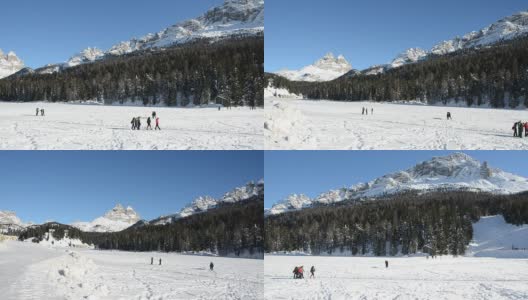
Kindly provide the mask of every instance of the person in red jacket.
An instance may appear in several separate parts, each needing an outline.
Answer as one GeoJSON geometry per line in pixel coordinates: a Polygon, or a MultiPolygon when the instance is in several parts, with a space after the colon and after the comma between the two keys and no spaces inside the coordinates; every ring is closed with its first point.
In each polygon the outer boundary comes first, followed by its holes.
{"type": "Polygon", "coordinates": [[[304,278],[304,273],[303,266],[301,266],[298,268],[299,278],[303,279],[301,278],[304,278]]]}
{"type": "Polygon", "coordinates": [[[159,126],[159,117],[156,118],[156,123],[155,130],[159,130],[157,129],[161,130],[161,128],[159,126]]]}
{"type": "Polygon", "coordinates": [[[528,137],[528,122],[526,122],[525,124],[524,122],[525,133],[525,137],[528,137]]]}

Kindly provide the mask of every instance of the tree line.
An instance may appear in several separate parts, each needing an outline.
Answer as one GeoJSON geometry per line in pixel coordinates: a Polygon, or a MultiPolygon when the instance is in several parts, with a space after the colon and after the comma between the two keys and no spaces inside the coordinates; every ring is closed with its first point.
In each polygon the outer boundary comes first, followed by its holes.
{"type": "Polygon", "coordinates": [[[426,60],[396,68],[377,75],[365,75],[350,73],[330,82],[315,83],[301,82],[293,82],[273,74],[266,74],[266,87],[271,79],[274,86],[285,88],[296,94],[301,94],[308,99],[326,99],[340,101],[365,101],[419,100],[429,104],[446,103],[452,101],[470,106],[486,104],[496,108],[515,108],[522,104],[528,107],[528,35],[509,41],[503,41],[490,47],[460,50],[446,55],[430,55],[426,60]]]}
{"type": "Polygon", "coordinates": [[[513,195],[496,195],[472,192],[436,192],[428,194],[419,194],[410,192],[366,201],[350,201],[331,206],[321,206],[268,217],[265,220],[265,252],[286,251],[305,251],[315,255],[335,253],[357,255],[373,254],[377,256],[388,256],[413,254],[420,252],[435,255],[463,255],[473,236],[472,224],[484,216],[503,215],[507,223],[518,225],[528,224],[528,193],[513,195]]]}
{"type": "Polygon", "coordinates": [[[54,229],[53,236],[57,239],[63,239],[64,231],[68,229],[68,237],[77,238],[85,243],[94,245],[96,249],[134,251],[160,251],[169,252],[208,251],[222,256],[233,255],[263,255],[264,234],[263,229],[264,220],[263,215],[264,199],[262,195],[253,197],[247,200],[232,204],[223,204],[216,208],[203,213],[195,214],[164,225],[150,225],[146,222],[140,222],[131,227],[119,232],[105,233],[84,232],[71,226],[57,223],[49,223],[28,228],[19,237],[20,241],[30,238],[34,238],[36,243],[43,240],[50,228],[54,229]]]}
{"type": "Polygon", "coordinates": [[[0,99],[7,101],[47,101],[96,100],[105,104],[122,103],[129,101],[141,102],[145,105],[153,105],[161,103],[172,106],[204,105],[213,103],[228,106],[248,106],[252,107],[263,106],[264,56],[264,39],[262,35],[255,37],[241,37],[215,42],[204,40],[165,49],[142,51],[122,56],[108,56],[102,60],[65,69],[52,74],[16,74],[0,81],[0,99]]]}

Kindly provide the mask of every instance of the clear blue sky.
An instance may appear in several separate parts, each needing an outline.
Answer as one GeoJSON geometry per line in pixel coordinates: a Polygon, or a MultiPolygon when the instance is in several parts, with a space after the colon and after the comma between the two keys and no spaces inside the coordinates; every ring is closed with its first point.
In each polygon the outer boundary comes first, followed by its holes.
{"type": "Polygon", "coordinates": [[[13,51],[29,66],[35,68],[50,63],[64,62],[76,53],[88,47],[96,47],[106,50],[118,42],[128,40],[133,37],[140,37],[150,33],[156,33],[169,26],[181,21],[200,16],[210,8],[223,3],[223,0],[195,0],[191,1],[177,0],[113,0],[109,1],[101,0],[82,1],[78,0],[16,0],[2,2],[0,9],[0,47],[4,52],[13,51]]]}
{"type": "Polygon", "coordinates": [[[374,0],[362,1],[340,0],[312,1],[300,0],[266,0],[265,71],[275,71],[283,68],[296,69],[311,63],[330,51],[336,54],[344,54],[355,69],[363,69],[372,65],[390,62],[398,54],[412,47],[420,47],[428,50],[437,43],[474,30],[478,30],[502,18],[523,10],[528,10],[528,2],[524,0],[443,0],[439,1],[409,0],[374,0]]]}
{"type": "MultiPolygon", "coordinates": [[[[349,187],[354,184],[370,181],[385,174],[407,169],[422,161],[428,160],[435,156],[443,156],[454,152],[452,151],[281,151],[265,151],[265,176],[266,184],[265,207],[270,207],[278,201],[293,193],[304,194],[313,197],[329,190],[344,187],[349,187]]],[[[524,151],[461,151],[480,161],[487,161],[490,167],[498,168],[521,176],[528,177],[528,153],[524,151]]]]}
{"type": "Polygon", "coordinates": [[[209,195],[217,198],[234,188],[263,178],[263,151],[126,151],[109,152],[88,151],[82,152],[46,151],[2,151],[0,158],[1,171],[0,176],[0,210],[14,210],[22,220],[40,223],[49,220],[70,223],[74,221],[90,221],[102,215],[117,204],[130,205],[145,219],[152,219],[164,214],[168,214],[177,212],[196,197],[209,195]]]}

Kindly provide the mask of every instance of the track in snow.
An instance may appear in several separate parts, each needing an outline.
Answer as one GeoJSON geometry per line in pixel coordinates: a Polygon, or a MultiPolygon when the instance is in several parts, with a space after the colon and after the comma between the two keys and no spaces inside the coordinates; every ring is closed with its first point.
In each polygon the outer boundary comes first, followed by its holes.
{"type": "Polygon", "coordinates": [[[528,299],[528,259],[506,259],[461,257],[457,258],[443,257],[434,260],[423,257],[402,258],[332,257],[302,256],[267,256],[265,258],[265,299],[345,299],[349,300],[360,299],[374,300],[379,299],[428,299],[432,300],[455,299],[528,299]],[[305,280],[292,279],[292,271],[295,265],[305,265],[305,280]],[[308,270],[313,264],[316,268],[316,279],[310,279],[308,270]],[[384,268],[384,259],[389,259],[389,269],[384,268]]]}
{"type": "Polygon", "coordinates": [[[93,300],[120,299],[156,300],[171,299],[263,299],[263,260],[225,258],[158,253],[136,253],[116,251],[100,251],[77,249],[53,248],[21,242],[7,242],[0,245],[0,293],[3,299],[9,300],[22,299],[89,299],[93,300]],[[209,271],[208,266],[212,260],[215,264],[215,272],[209,271]],[[150,265],[150,257],[155,257],[155,265],[150,265]],[[158,266],[158,260],[161,256],[163,265],[158,266]]]}
{"type": "Polygon", "coordinates": [[[219,111],[215,108],[185,108],[78,105],[58,103],[14,103],[0,102],[0,150],[152,150],[246,150],[263,149],[263,134],[262,130],[263,116],[263,109],[237,108],[219,111]],[[155,110],[160,118],[161,131],[146,131],[146,118],[155,110]],[[135,116],[142,116],[142,131],[130,131],[130,121],[135,116]],[[38,117],[34,114],[37,107],[45,109],[46,117],[38,117]]]}
{"type": "Polygon", "coordinates": [[[513,138],[512,124],[517,121],[528,122],[528,111],[517,110],[449,107],[393,104],[385,103],[316,101],[290,100],[270,97],[265,99],[266,110],[265,115],[265,143],[266,149],[276,150],[296,149],[319,150],[489,150],[507,149],[514,150],[528,149],[528,138],[513,138]],[[362,107],[369,107],[369,115],[361,115],[362,107]],[[448,111],[452,113],[453,120],[447,122],[446,115],[448,111]],[[370,114],[370,108],[374,108],[374,115],[370,114]]]}

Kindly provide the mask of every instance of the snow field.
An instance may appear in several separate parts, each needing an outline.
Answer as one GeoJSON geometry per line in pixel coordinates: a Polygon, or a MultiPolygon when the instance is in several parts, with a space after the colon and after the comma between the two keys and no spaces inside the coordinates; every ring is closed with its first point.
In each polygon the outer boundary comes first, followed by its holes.
{"type": "Polygon", "coordinates": [[[452,299],[528,299],[528,259],[505,259],[458,257],[439,257],[433,260],[422,257],[407,258],[351,257],[282,256],[265,256],[265,299],[429,299],[433,300],[452,299]],[[293,267],[304,265],[305,279],[297,280],[293,278],[293,267]],[[316,279],[309,279],[309,270],[313,264],[316,269],[316,279]],[[389,268],[385,268],[384,260],[389,260],[389,268]]]}
{"type": "Polygon", "coordinates": [[[94,300],[117,299],[135,299],[139,300],[154,299],[158,300],[167,299],[262,299],[264,294],[263,287],[263,260],[241,259],[183,255],[171,253],[145,253],[114,251],[101,251],[82,249],[53,248],[29,243],[9,242],[6,248],[0,250],[1,257],[7,261],[0,260],[0,279],[11,278],[10,282],[0,281],[0,292],[8,297],[2,299],[87,299],[94,300]],[[212,260],[215,265],[215,271],[209,271],[209,264],[212,260]],[[154,256],[154,265],[150,265],[150,258],[154,256]],[[158,265],[160,257],[163,265],[158,265]]]}
{"type": "Polygon", "coordinates": [[[266,149],[275,150],[301,149],[306,150],[509,150],[528,150],[528,138],[513,138],[512,125],[518,121],[528,122],[528,112],[524,110],[516,110],[431,106],[382,103],[287,100],[273,97],[265,97],[265,143],[266,149]],[[362,107],[369,108],[369,115],[361,115],[362,107]],[[447,112],[451,112],[453,120],[446,121],[447,112]],[[374,115],[371,114],[370,108],[374,108],[374,115]]]}
{"type": "MultiPolygon", "coordinates": [[[[246,150],[263,149],[263,109],[236,108],[218,110],[212,107],[204,108],[135,107],[121,106],[78,105],[59,103],[16,103],[0,102],[0,150],[171,150],[246,150]],[[156,111],[159,118],[162,131],[146,131],[146,118],[151,115],[152,111],[156,111]],[[130,123],[133,117],[141,116],[141,131],[132,131],[130,123]],[[45,117],[35,116],[36,107],[45,109],[45,117]]],[[[151,127],[155,127],[154,120],[151,127]]]]}

